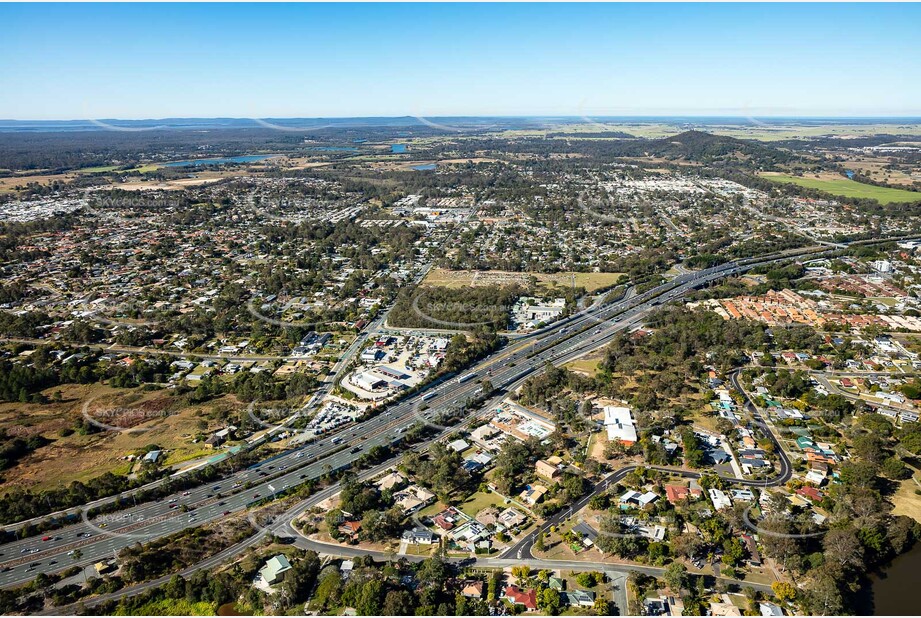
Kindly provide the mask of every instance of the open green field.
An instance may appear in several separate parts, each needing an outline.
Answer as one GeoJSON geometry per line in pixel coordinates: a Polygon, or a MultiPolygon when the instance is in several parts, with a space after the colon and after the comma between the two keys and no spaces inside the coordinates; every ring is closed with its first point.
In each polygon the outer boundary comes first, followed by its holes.
{"type": "Polygon", "coordinates": [[[113,171],[119,168],[118,166],[112,165],[106,166],[101,166],[82,168],[78,171],[82,173],[97,173],[113,171]]]}
{"type": "Polygon", "coordinates": [[[475,517],[479,512],[493,505],[501,509],[505,508],[504,501],[502,497],[492,493],[477,492],[465,498],[464,502],[458,505],[459,509],[471,517],[475,517]]]}
{"type": "Polygon", "coordinates": [[[138,608],[134,615],[171,616],[185,615],[192,616],[203,616],[216,615],[217,606],[216,603],[206,602],[192,602],[186,599],[160,599],[162,600],[152,601],[147,603],[138,608]]]}
{"type": "Polygon", "coordinates": [[[827,178],[799,177],[775,173],[761,173],[762,177],[772,181],[779,182],[793,183],[808,188],[820,190],[833,195],[854,198],[873,199],[883,204],[921,201],[921,193],[885,187],[879,187],[861,183],[845,178],[827,178]]]}
{"type": "Polygon", "coordinates": [[[127,171],[133,171],[141,173],[148,173],[160,169],[162,166],[155,164],[145,164],[127,171]]]}

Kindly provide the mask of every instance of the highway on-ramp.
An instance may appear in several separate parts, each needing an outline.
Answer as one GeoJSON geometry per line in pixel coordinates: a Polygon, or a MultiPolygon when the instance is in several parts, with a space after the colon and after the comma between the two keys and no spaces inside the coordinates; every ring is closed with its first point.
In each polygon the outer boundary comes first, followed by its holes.
{"type": "Polygon", "coordinates": [[[110,558],[120,549],[214,521],[311,479],[317,479],[332,471],[346,468],[370,448],[399,442],[405,430],[418,423],[437,424],[436,410],[458,408],[481,396],[479,381],[487,378],[498,391],[514,388],[549,362],[558,364],[577,358],[608,343],[621,331],[638,326],[659,305],[676,299],[690,291],[724,277],[740,273],[758,265],[791,257],[790,251],[746,264],[731,263],[683,275],[653,289],[609,305],[594,307],[565,319],[531,340],[521,341],[492,353],[466,372],[477,376],[460,384],[456,379],[441,382],[386,408],[382,413],[336,434],[336,444],[330,437],[289,451],[206,486],[197,487],[158,501],[142,503],[106,516],[84,518],[80,522],[46,534],[44,538],[34,537],[0,545],[0,586],[8,587],[25,583],[39,574],[63,571],[75,563],[68,553],[78,549],[86,562],[110,558]],[[423,397],[430,410],[422,410],[423,397]]]}

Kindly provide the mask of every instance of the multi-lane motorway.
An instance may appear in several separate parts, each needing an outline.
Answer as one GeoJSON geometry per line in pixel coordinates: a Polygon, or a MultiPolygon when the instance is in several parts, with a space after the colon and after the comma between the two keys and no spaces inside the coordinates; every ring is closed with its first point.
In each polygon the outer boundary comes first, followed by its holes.
{"type": "Polygon", "coordinates": [[[645,293],[629,296],[616,303],[589,309],[569,317],[531,338],[521,340],[486,357],[465,373],[477,373],[477,378],[460,383],[455,379],[440,383],[387,408],[376,416],[346,429],[332,437],[292,450],[207,486],[198,487],[159,501],[141,503],[108,516],[92,519],[85,516],[80,522],[40,536],[0,545],[0,586],[8,587],[30,581],[40,572],[49,573],[61,571],[73,565],[72,551],[79,548],[82,564],[108,558],[120,549],[222,518],[227,514],[244,510],[253,502],[349,465],[374,446],[391,444],[399,440],[405,430],[419,422],[430,422],[422,405],[423,399],[432,410],[456,408],[477,397],[481,379],[487,379],[500,391],[512,390],[548,362],[561,363],[579,357],[607,343],[619,332],[639,325],[656,306],[678,298],[691,290],[771,261],[787,259],[795,253],[787,252],[744,264],[733,263],[682,275],[645,293]]]}

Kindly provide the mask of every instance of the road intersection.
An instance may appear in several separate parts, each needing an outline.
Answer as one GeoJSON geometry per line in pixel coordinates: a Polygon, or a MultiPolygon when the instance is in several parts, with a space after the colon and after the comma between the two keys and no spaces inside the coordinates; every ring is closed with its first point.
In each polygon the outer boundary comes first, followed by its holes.
{"type": "MultiPolygon", "coordinates": [[[[217,520],[311,480],[348,467],[365,452],[376,446],[389,446],[400,442],[404,431],[419,422],[419,403],[423,398],[432,409],[456,409],[477,398],[480,387],[475,379],[461,384],[454,379],[439,383],[385,408],[375,416],[336,434],[337,443],[328,438],[299,447],[240,471],[219,482],[193,488],[167,499],[138,504],[119,512],[119,519],[93,517],[86,508],[80,510],[81,521],[48,534],[46,542],[35,536],[2,545],[0,587],[20,585],[34,578],[39,572],[56,573],[74,565],[67,553],[79,548],[84,561],[106,559],[122,548],[217,520]]],[[[637,327],[660,305],[676,299],[694,289],[763,264],[789,259],[805,252],[798,249],[743,263],[732,263],[685,274],[655,288],[608,305],[593,307],[568,317],[529,340],[519,340],[479,361],[470,371],[482,379],[489,367],[489,380],[498,392],[510,392],[549,363],[566,363],[605,345],[622,331],[637,327]]]]}

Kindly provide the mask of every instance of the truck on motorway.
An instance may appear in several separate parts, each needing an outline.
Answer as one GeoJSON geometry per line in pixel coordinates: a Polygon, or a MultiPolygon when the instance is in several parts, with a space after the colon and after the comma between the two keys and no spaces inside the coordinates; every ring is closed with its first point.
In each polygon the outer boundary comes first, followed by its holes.
{"type": "Polygon", "coordinates": [[[427,401],[437,396],[438,392],[433,391],[423,395],[422,399],[423,401],[427,401]]]}
{"type": "Polygon", "coordinates": [[[477,375],[475,372],[473,373],[467,374],[458,378],[456,383],[460,384],[468,381],[476,377],[477,375]]]}

